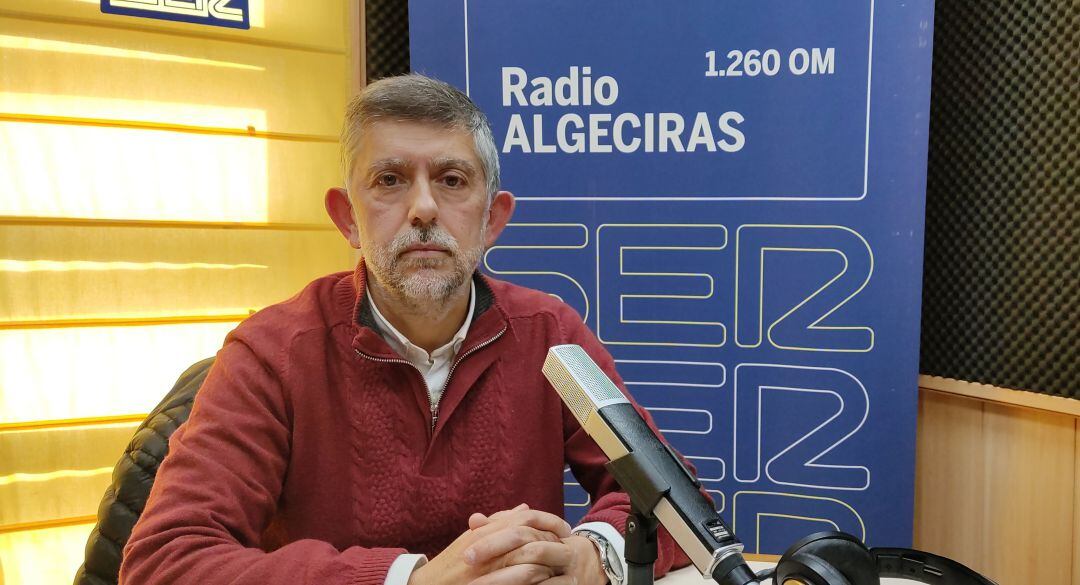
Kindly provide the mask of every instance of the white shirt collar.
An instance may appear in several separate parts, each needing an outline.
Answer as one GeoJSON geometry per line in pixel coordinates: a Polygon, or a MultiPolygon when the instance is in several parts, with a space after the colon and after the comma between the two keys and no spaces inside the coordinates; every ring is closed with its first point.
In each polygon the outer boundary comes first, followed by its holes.
{"type": "Polygon", "coordinates": [[[370,287],[366,291],[367,299],[372,308],[376,325],[381,335],[393,349],[406,359],[424,371],[431,366],[433,361],[437,359],[451,359],[459,350],[464,341],[471,324],[471,319],[475,309],[475,282],[470,279],[470,298],[465,320],[461,326],[450,341],[429,354],[426,350],[414,344],[404,335],[400,332],[382,315],[370,294],[370,287]]]}

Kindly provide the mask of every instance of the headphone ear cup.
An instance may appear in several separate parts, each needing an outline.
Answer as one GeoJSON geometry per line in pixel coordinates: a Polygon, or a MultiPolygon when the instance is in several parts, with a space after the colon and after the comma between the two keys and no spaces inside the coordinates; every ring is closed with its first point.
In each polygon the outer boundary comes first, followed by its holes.
{"type": "Polygon", "coordinates": [[[820,532],[803,538],[790,547],[784,554],[777,566],[775,584],[782,585],[786,579],[797,579],[801,570],[821,577],[816,580],[800,579],[805,582],[814,585],[879,585],[880,581],[875,560],[869,550],[856,537],[840,532],[820,532]]]}
{"type": "Polygon", "coordinates": [[[854,585],[841,573],[828,563],[811,554],[799,552],[789,557],[785,555],[779,562],[776,569],[774,585],[787,585],[793,581],[800,584],[811,585],[854,585]]]}

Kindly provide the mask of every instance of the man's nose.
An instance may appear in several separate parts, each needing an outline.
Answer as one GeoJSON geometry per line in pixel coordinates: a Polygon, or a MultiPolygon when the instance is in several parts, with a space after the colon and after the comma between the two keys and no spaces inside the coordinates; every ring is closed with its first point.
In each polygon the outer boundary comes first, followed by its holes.
{"type": "Polygon", "coordinates": [[[431,186],[429,182],[425,180],[416,182],[411,194],[410,201],[409,219],[412,225],[428,225],[432,223],[436,220],[438,213],[438,206],[431,186]]]}

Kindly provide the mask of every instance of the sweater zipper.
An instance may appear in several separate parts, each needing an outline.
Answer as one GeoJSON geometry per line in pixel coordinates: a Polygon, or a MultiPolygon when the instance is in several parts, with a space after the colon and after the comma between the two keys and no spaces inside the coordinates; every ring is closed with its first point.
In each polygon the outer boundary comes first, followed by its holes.
{"type": "Polygon", "coordinates": [[[445,388],[449,386],[452,375],[458,364],[468,356],[477,351],[489,345],[501,337],[506,331],[505,325],[497,334],[482,343],[471,348],[456,358],[449,371],[444,386],[444,392],[440,394],[439,400],[437,400],[433,406],[432,411],[431,431],[433,435],[439,416],[439,407],[442,397],[445,393],[445,388]]]}
{"type": "MultiPolygon", "coordinates": [[[[396,358],[379,358],[362,353],[357,349],[353,349],[357,354],[369,360],[381,363],[396,363],[405,364],[417,371],[425,388],[425,395],[429,397],[429,405],[430,403],[430,388],[429,388],[425,378],[419,368],[407,360],[396,358]]],[[[431,406],[432,414],[432,418],[435,418],[435,410],[438,406],[431,406]]],[[[432,422],[431,428],[434,429],[434,422],[432,422]]]]}
{"type": "MultiPolygon", "coordinates": [[[[440,393],[439,399],[434,402],[431,406],[431,419],[430,430],[432,434],[438,421],[439,415],[439,407],[442,397],[445,393],[445,388],[448,387],[451,377],[458,364],[468,356],[477,351],[489,345],[501,337],[507,331],[505,326],[497,334],[482,343],[471,348],[456,358],[449,371],[444,386],[444,392],[440,393]]],[[[379,358],[365,354],[358,349],[354,349],[357,355],[361,356],[369,360],[382,363],[399,363],[406,364],[416,370],[420,376],[425,388],[425,393],[430,398],[430,390],[424,377],[422,372],[413,364],[407,360],[398,358],[379,358]]]]}

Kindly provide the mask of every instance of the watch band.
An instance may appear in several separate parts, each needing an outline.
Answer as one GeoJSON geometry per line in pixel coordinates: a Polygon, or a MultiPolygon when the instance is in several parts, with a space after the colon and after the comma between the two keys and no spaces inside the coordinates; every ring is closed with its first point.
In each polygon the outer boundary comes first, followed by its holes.
{"type": "Polygon", "coordinates": [[[588,538],[597,549],[601,566],[611,585],[623,585],[624,579],[621,563],[613,547],[608,540],[598,533],[588,530],[581,530],[575,533],[588,538]]]}

